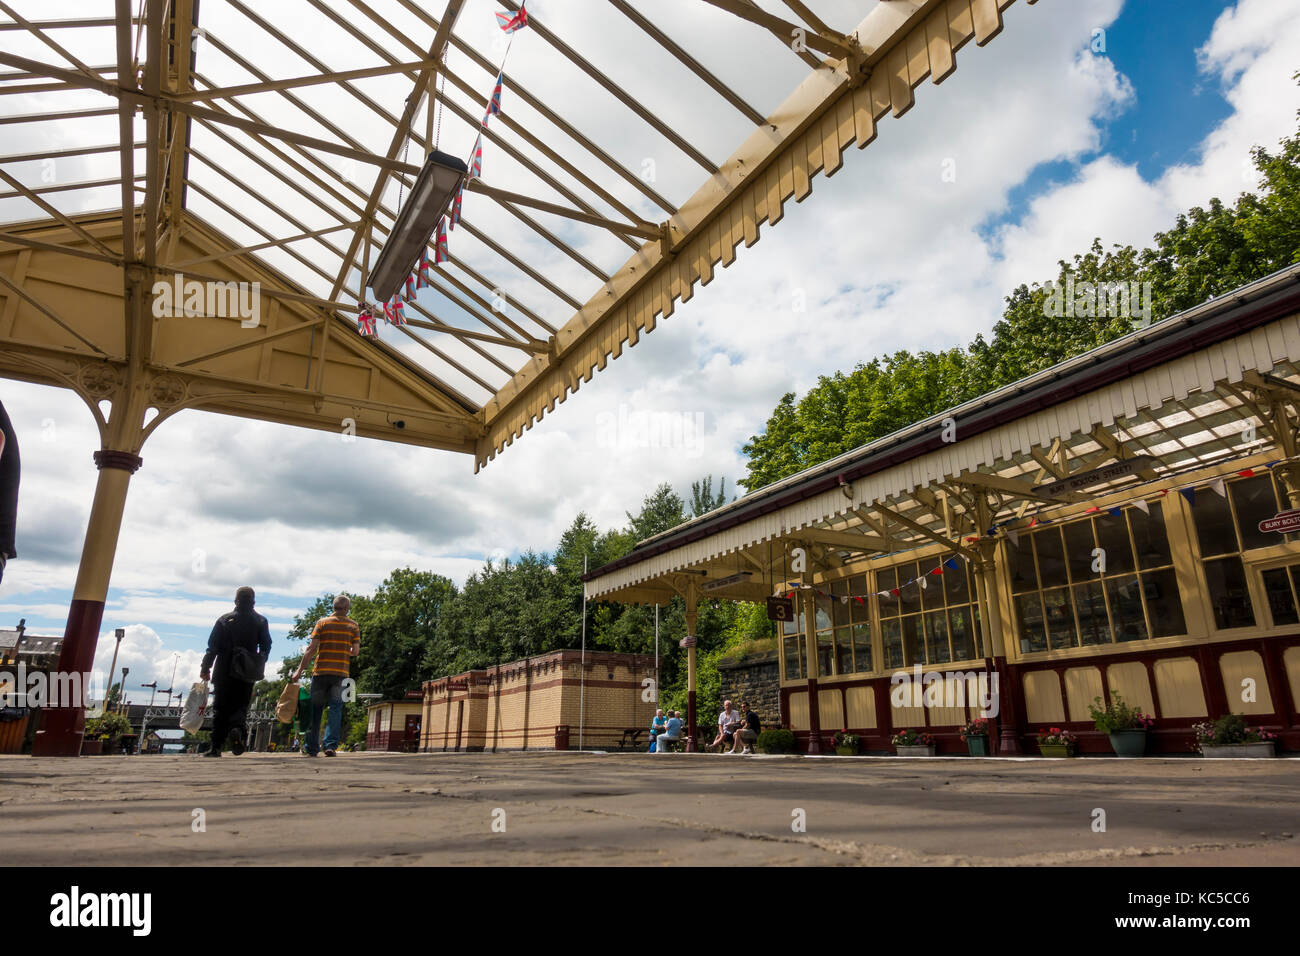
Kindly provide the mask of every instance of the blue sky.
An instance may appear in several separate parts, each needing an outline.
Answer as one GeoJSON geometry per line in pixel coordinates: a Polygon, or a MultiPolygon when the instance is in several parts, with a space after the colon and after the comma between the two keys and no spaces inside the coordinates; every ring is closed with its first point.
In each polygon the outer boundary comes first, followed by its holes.
{"type": "MultiPolygon", "coordinates": [[[[744,470],[740,448],[786,391],[803,392],[821,376],[896,350],[964,345],[999,319],[1003,296],[1018,284],[1054,276],[1056,260],[1086,248],[1093,238],[1144,246],[1183,209],[1252,187],[1242,172],[1249,148],[1293,133],[1299,98],[1289,76],[1300,66],[1300,0],[1044,0],[1008,7],[1004,33],[983,49],[972,43],[958,54],[958,70],[943,85],[918,88],[916,107],[900,120],[886,119],[869,149],[851,149],[839,174],[814,181],[814,192],[690,301],[475,476],[466,457],[360,440],[341,449],[337,435],[186,411],[163,425],[143,449],[144,466],[133,478],[96,664],[106,667],[117,625],[129,629],[122,656],[133,678],[169,680],[176,652],[182,654],[178,683],[193,679],[211,621],[229,607],[235,586],[253,584],[280,652],[291,620],[324,591],[371,592],[394,567],[430,568],[459,582],[489,557],[550,550],[580,509],[602,527],[617,526],[661,480],[684,492],[702,475],[726,476],[730,490],[744,470]],[[621,413],[705,421],[703,438],[676,448],[646,447],[622,432],[604,442],[600,427],[621,413]],[[1104,55],[1088,49],[1096,28],[1107,31],[1104,55]],[[956,160],[956,181],[940,177],[945,160],[956,160]]],[[[95,479],[90,453],[99,443],[87,412],[70,392],[3,381],[0,394],[18,430],[24,465],[18,551],[0,586],[0,620],[61,633],[95,479]]],[[[521,34],[511,58],[527,55],[528,34],[521,34]]],[[[684,84],[677,94],[688,105],[699,91],[684,84]]],[[[591,130],[616,143],[624,129],[591,130]]]]}
{"type": "Polygon", "coordinates": [[[1102,137],[1100,147],[1077,157],[1046,162],[1036,167],[1024,181],[1011,190],[1006,208],[992,216],[984,227],[991,232],[1004,223],[1019,220],[1032,198],[1077,176],[1080,164],[1102,153],[1134,166],[1143,179],[1154,180],[1172,165],[1194,161],[1206,136],[1232,112],[1220,85],[1198,75],[1197,50],[1206,41],[1216,20],[1230,4],[1220,0],[1143,0],[1126,3],[1119,17],[1099,37],[1094,50],[1090,32],[1087,46],[1095,56],[1108,58],[1132,86],[1136,97],[1121,111],[1096,121],[1102,137]]]}

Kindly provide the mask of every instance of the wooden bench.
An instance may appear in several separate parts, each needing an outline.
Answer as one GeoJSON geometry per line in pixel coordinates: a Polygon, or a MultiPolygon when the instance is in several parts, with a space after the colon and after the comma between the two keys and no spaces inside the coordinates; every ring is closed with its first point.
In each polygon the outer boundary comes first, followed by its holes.
{"type": "Polygon", "coordinates": [[[626,745],[630,744],[632,752],[636,752],[638,749],[640,736],[646,732],[642,729],[636,728],[630,728],[623,731],[619,744],[619,750],[623,751],[626,745]]]}

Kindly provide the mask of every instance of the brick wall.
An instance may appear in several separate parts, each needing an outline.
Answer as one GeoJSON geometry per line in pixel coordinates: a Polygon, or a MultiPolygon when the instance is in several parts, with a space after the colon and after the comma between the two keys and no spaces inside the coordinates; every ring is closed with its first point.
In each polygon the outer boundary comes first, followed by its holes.
{"type": "Polygon", "coordinates": [[[765,729],[780,726],[779,664],[776,650],[752,655],[741,661],[720,660],[717,665],[721,682],[723,699],[731,699],[737,707],[742,699],[748,701],[750,706],[758,715],[765,729]]]}

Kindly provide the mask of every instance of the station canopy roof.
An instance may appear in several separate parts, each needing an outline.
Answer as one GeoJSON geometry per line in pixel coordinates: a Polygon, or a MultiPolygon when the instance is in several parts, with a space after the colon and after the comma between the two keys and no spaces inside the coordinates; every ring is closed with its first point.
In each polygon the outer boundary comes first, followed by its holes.
{"type": "Polygon", "coordinates": [[[8,0],[0,5],[0,240],[0,374],[75,388],[93,405],[129,375],[147,391],[160,419],[185,406],[333,430],[350,417],[359,434],[470,453],[481,466],[688,298],[782,217],[785,202],[807,198],[818,173],[831,174],[876,136],[877,121],[909,111],[920,83],[945,80],[956,67],[956,51],[997,37],[1013,0],[782,0],[713,0],[690,4],[535,1],[525,29],[504,34],[496,14],[518,15],[514,0],[307,0],[125,0],[61,4],[8,0]],[[481,135],[483,169],[466,187],[460,224],[448,235],[448,257],[407,310],[406,326],[379,325],[378,339],[360,337],[356,321],[364,264],[374,264],[426,154],[433,148],[470,160],[481,135]],[[254,329],[205,314],[181,326],[146,311],[153,282],[177,273],[206,282],[258,282],[266,305],[254,329]],[[501,113],[483,119],[500,78],[501,113]]]}
{"type": "Polygon", "coordinates": [[[811,569],[825,573],[856,561],[933,545],[976,559],[982,542],[1026,530],[1039,514],[1054,520],[1108,507],[1107,496],[1130,499],[1179,476],[1265,453],[1269,464],[1295,467],[1300,416],[1300,272],[1300,263],[799,473],[640,543],[627,555],[591,572],[585,577],[587,597],[633,603],[663,603],[682,594],[761,601],[789,582],[790,546],[808,549],[811,569]]]}

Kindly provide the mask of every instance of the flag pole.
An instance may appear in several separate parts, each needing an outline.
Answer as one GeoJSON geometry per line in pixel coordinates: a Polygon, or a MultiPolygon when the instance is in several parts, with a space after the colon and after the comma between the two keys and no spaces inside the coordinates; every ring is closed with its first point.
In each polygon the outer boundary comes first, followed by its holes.
{"type": "Polygon", "coordinates": [[[655,698],[656,710],[659,699],[659,682],[660,678],[659,667],[659,607],[656,602],[655,609],[655,698]]]}
{"type": "MultiPolygon", "coordinates": [[[[585,685],[585,645],[587,600],[584,580],[583,595],[582,627],[580,686],[579,744],[579,751],[584,749],[585,685]]],[[[584,551],[584,579],[587,573],[587,566],[588,560],[587,555],[584,551]]]]}

